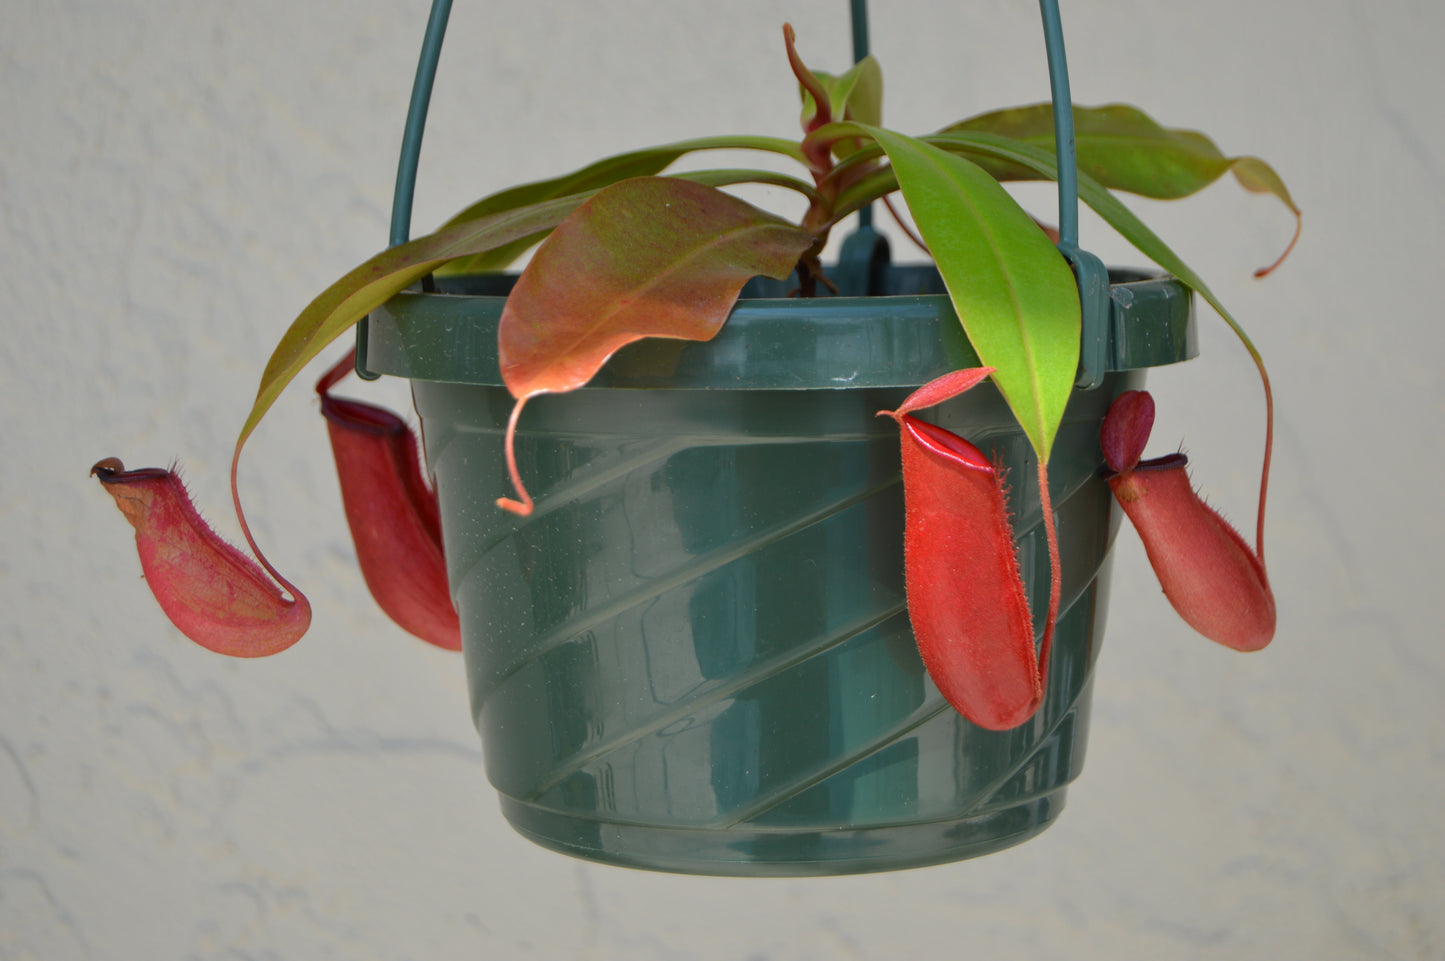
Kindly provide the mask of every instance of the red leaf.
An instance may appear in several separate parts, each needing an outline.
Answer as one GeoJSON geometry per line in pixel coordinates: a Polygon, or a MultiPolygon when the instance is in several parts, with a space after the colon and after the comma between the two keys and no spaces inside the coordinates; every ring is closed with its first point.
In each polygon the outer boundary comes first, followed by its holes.
{"type": "Polygon", "coordinates": [[[911,393],[895,411],[879,411],[901,422],[903,416],[917,410],[939,404],[958,396],[975,386],[994,371],[990,366],[954,371],[939,377],[911,393]]]}
{"type": "Polygon", "coordinates": [[[1107,463],[1114,472],[1131,471],[1139,462],[1150,436],[1155,417],[1155,405],[1148,391],[1132,390],[1123,392],[1112,404],[1101,430],[1101,446],[1107,463]]]}
{"type": "Polygon", "coordinates": [[[618,348],[647,336],[704,341],[713,337],[725,321],[744,282],[756,275],[784,279],[814,242],[813,235],[718,190],[685,180],[653,177],[625,180],[599,191],[557,227],[541,245],[509,296],[499,324],[499,360],[504,381],[517,402],[507,433],[508,462],[522,501],[501,500],[498,505],[525,515],[532,507],[516,471],[512,441],[522,404],[537,394],[569,391],[583,386],[618,348]]]}
{"type": "Polygon", "coordinates": [[[461,650],[459,618],[450,600],[436,496],[422,472],[417,437],[402,419],[387,409],[331,395],[330,389],[354,367],[354,351],[329,371],[317,384],[337,469],[344,506],[363,577],[376,602],[393,621],[413,635],[447,650],[461,650]]]}
{"type": "Polygon", "coordinates": [[[294,644],[308,629],[311,611],[306,598],[262,559],[265,570],[217,535],[199,516],[176,473],[156,468],[127,471],[119,459],[107,458],[94,465],[91,473],[98,477],[135,529],[137,546],[145,580],[171,622],[192,641],[213,651],[237,657],[258,657],[276,653],[294,644]],[[269,572],[292,597],[289,601],[266,574],[269,572]]]}
{"type": "Polygon", "coordinates": [[[1008,730],[1030,719],[1042,701],[1043,685],[1027,599],[1019,572],[1002,486],[995,468],[976,447],[944,429],[907,415],[900,418],[906,518],[905,571],[909,615],[924,664],[945,699],[968,720],[990,730],[1008,730]]]}

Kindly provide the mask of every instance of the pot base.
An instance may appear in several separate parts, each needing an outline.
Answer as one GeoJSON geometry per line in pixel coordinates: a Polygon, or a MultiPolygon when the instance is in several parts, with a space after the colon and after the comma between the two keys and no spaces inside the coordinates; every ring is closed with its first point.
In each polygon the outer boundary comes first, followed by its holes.
{"type": "Polygon", "coordinates": [[[1060,789],[1009,807],[948,820],[854,829],[797,830],[768,830],[665,828],[592,819],[543,809],[503,796],[500,807],[512,827],[532,842],[559,853],[616,866],[685,874],[740,877],[782,877],[833,876],[897,870],[942,864],[997,852],[1031,839],[1051,825],[1063,808],[1067,790],[1060,789]]]}

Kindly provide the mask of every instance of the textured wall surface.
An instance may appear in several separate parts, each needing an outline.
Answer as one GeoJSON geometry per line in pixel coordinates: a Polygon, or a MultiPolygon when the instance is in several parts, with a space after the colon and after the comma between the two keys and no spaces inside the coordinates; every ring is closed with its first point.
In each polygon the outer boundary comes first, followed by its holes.
{"type": "MultiPolygon", "coordinates": [[[[385,242],[396,149],[426,9],[421,0],[204,5],[167,0],[7,0],[0,37],[0,403],[0,959],[347,958],[767,959],[916,957],[925,952],[1001,958],[1423,959],[1445,957],[1445,837],[1436,810],[1445,787],[1439,611],[1442,334],[1437,275],[1445,221],[1445,135],[1439,122],[1441,7],[1413,0],[1322,2],[1151,4],[1076,0],[1064,10],[1077,100],[1139,102],[1166,123],[1209,130],[1226,151],[1269,158],[1305,209],[1306,234],[1292,260],[1265,283],[1249,277],[1281,249],[1292,225],[1278,205],[1224,183],[1181,205],[1133,203],[1217,289],[1272,362],[1280,411],[1268,550],[1282,625],[1268,652],[1240,657],[1192,636],[1162,600],[1132,533],[1121,536],[1088,761],[1061,821],[1037,840],[983,860],[898,874],[817,882],[677,878],[583,864],[532,847],[509,831],[484,780],[458,658],[411,641],[376,614],[355,569],[315,403],[304,387],[288,392],[251,446],[241,475],[256,533],[274,562],[310,589],[317,623],[302,644],[266,662],[230,662],[193,647],[172,629],[141,584],[129,530],[86,469],[112,453],[137,467],[180,459],[201,508],[233,537],[226,483],[230,447],[273,339],[318,290],[385,242]]],[[[569,169],[598,154],[710,132],[790,133],[796,112],[778,29],[789,18],[814,65],[841,68],[849,48],[842,0],[505,5],[462,1],[454,14],[423,160],[415,224],[424,230],[485,191],[569,169]]],[[[980,109],[1044,98],[1048,86],[1033,3],[874,3],[873,41],[889,82],[888,120],[920,133],[980,109]]],[[[1204,357],[1152,379],[1162,411],[1156,445],[1187,444],[1209,499],[1248,528],[1258,464],[1260,395],[1247,359],[1208,312],[1201,312],[1204,357]]],[[[1083,241],[1115,263],[1139,260],[1087,219],[1083,241]]],[[[365,388],[393,406],[407,402],[404,384],[365,388]]]]}

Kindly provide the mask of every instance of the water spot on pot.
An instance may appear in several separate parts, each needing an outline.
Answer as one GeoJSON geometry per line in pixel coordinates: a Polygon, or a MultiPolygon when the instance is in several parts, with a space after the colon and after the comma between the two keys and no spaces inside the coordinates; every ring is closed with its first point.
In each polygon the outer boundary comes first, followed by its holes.
{"type": "Polygon", "coordinates": [[[657,732],[658,736],[668,737],[685,732],[697,726],[699,720],[694,716],[690,715],[671,723],[661,728],[657,732]]]}

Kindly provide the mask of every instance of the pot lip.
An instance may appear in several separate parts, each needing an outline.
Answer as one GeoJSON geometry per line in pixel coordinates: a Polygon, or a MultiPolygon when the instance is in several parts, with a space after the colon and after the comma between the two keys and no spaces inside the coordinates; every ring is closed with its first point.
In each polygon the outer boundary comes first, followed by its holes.
{"type": "MultiPolygon", "coordinates": [[[[655,338],[637,342],[617,352],[587,387],[633,389],[803,390],[914,387],[947,372],[979,364],[945,295],[931,265],[889,265],[886,295],[786,298],[786,284],[761,279],[750,283],[720,333],[707,343],[655,338]]],[[[437,382],[502,386],[495,334],[513,275],[493,275],[438,279],[439,292],[404,292],[374,311],[358,327],[358,370],[437,382]]],[[[1117,372],[1167,365],[1190,359],[1198,354],[1192,293],[1180,280],[1157,272],[1111,268],[1107,370],[1117,372]]]]}

